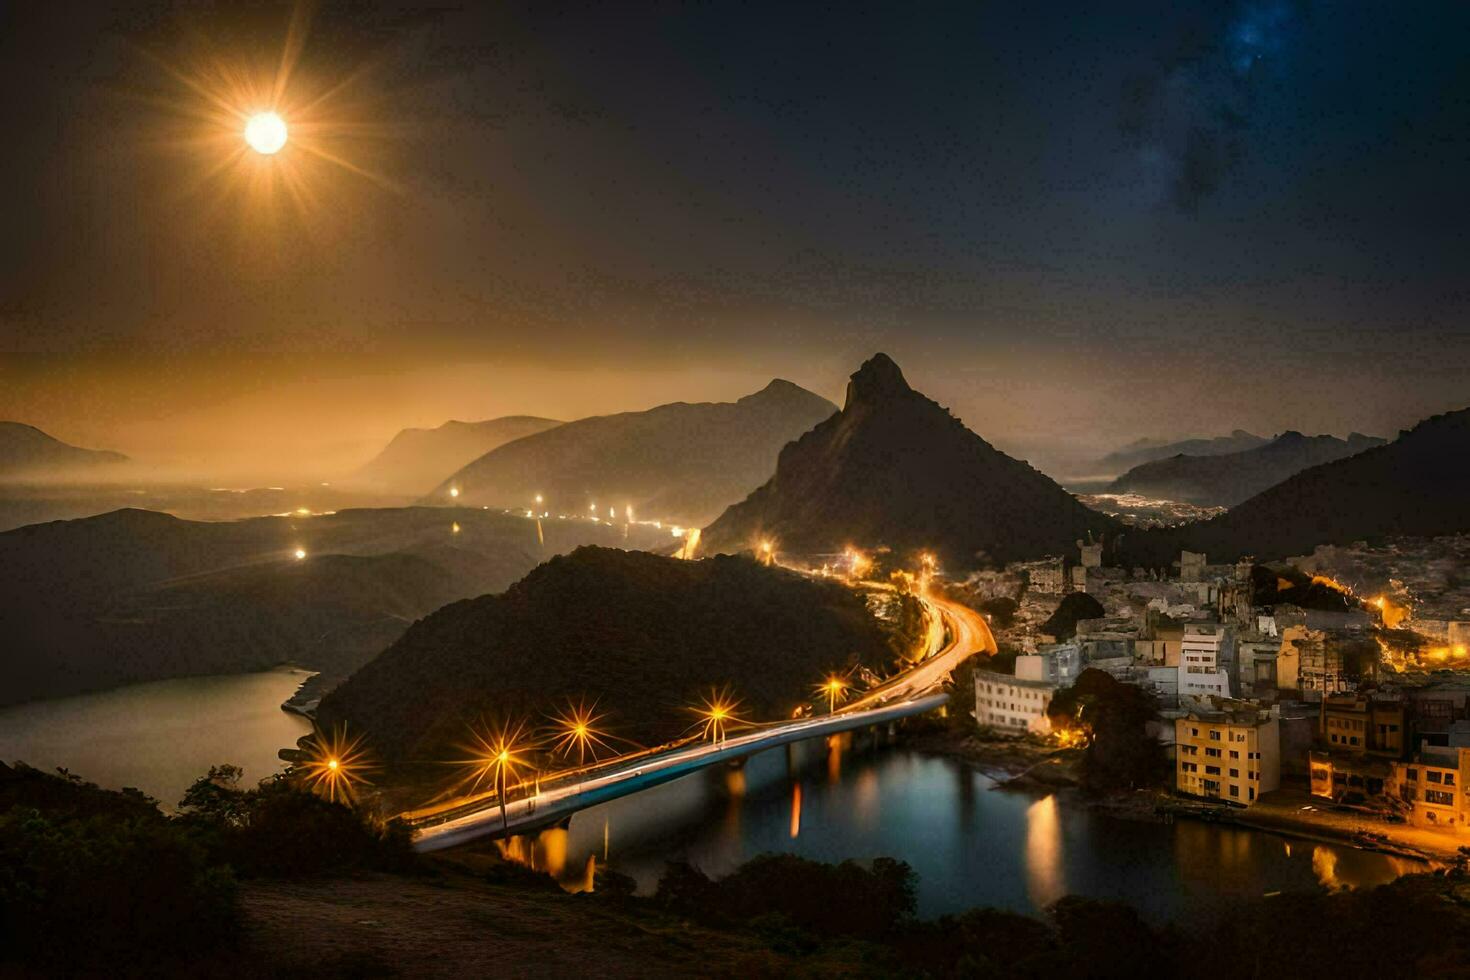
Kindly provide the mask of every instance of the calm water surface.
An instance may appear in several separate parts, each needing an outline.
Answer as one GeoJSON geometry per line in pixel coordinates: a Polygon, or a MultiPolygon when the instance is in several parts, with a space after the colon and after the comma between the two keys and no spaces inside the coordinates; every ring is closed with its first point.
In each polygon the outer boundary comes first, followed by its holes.
{"type": "Polygon", "coordinates": [[[651,890],[668,859],[686,859],[715,877],[762,852],[787,852],[825,861],[893,856],[909,863],[919,875],[919,914],[932,916],[982,905],[1033,914],[1065,894],[1124,900],[1158,921],[1218,909],[1237,896],[1259,896],[1269,891],[1372,886],[1423,868],[1421,863],[1368,852],[1191,821],[1163,825],[1108,818],[1056,797],[997,790],[989,777],[954,761],[891,747],[836,746],[817,741],[752,756],[743,770],[711,770],[576,814],[569,828],[510,843],[513,855],[554,872],[573,888],[585,883],[588,867],[600,861],[639,880],[640,890],[651,890]]]}
{"type": "Polygon", "coordinates": [[[309,674],[293,669],[251,674],[175,679],[0,709],[0,759],[11,762],[18,760],[45,770],[60,766],[106,788],[136,787],[171,808],[187,787],[213,764],[230,763],[243,767],[247,786],[283,768],[275,753],[311,730],[308,721],[279,708],[309,674]]]}
{"type": "MultiPolygon", "coordinates": [[[[1185,820],[1168,826],[1110,819],[1058,798],[998,790],[987,776],[954,761],[846,737],[835,743],[811,741],[753,756],[743,769],[715,768],[575,815],[569,828],[509,842],[509,853],[558,875],[570,888],[585,884],[588,872],[601,863],[635,877],[643,890],[652,890],[667,860],[684,859],[717,876],[762,852],[789,852],[824,861],[892,856],[910,863],[919,875],[919,912],[927,917],[985,904],[1031,914],[1067,893],[1126,900],[1155,920],[1176,919],[1221,907],[1236,897],[1281,890],[1372,886],[1423,867],[1415,861],[1185,820]]],[[[181,679],[0,710],[0,757],[43,767],[61,766],[107,787],[136,786],[170,806],[213,763],[242,765],[250,782],[280,769],[275,752],[309,730],[307,722],[278,708],[306,675],[292,670],[250,675],[181,679]]]]}

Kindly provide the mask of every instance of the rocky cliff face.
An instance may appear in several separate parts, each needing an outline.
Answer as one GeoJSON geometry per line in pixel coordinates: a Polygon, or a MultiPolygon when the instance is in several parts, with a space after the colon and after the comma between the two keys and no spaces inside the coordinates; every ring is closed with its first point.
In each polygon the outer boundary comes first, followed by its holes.
{"type": "Polygon", "coordinates": [[[781,451],[774,476],[745,500],[731,507],[702,533],[705,552],[746,550],[767,537],[787,552],[820,553],[839,551],[846,546],[887,547],[897,552],[935,551],[952,571],[1070,551],[1078,538],[1114,532],[1115,521],[1088,509],[1044,474],[994,448],[936,403],[911,388],[893,359],[878,353],[850,377],[844,409],[781,451]]]}

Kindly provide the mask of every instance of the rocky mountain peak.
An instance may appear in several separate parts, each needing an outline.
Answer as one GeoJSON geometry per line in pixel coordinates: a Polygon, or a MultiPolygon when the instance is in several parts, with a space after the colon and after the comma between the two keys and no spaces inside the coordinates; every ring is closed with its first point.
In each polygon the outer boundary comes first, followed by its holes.
{"type": "Polygon", "coordinates": [[[888,355],[879,352],[862,364],[851,377],[847,390],[845,410],[859,403],[872,403],[908,393],[912,391],[897,364],[888,355]]]}

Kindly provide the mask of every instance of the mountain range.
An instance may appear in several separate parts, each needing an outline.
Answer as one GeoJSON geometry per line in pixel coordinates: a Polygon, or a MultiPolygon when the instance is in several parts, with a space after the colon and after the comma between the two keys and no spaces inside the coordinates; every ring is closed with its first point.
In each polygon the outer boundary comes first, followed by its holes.
{"type": "Polygon", "coordinates": [[[1180,501],[1203,506],[1233,506],[1309,467],[1346,457],[1385,443],[1383,439],[1353,433],[1344,440],[1328,435],[1308,436],[1289,430],[1269,442],[1244,451],[1207,455],[1178,455],[1137,465],[1116,479],[1108,488],[1112,493],[1131,492],[1154,498],[1180,501]]]}
{"type": "Polygon", "coordinates": [[[65,443],[30,425],[12,421],[0,421],[0,481],[29,481],[52,482],[76,479],[95,478],[129,459],[124,455],[113,451],[84,449],[65,443]]]}
{"type": "Polygon", "coordinates": [[[836,411],[830,402],[789,382],[774,379],[765,389],[731,403],[669,403],[646,411],[585,418],[501,446],[460,469],[431,492],[424,502],[445,503],[455,489],[458,503],[505,508],[530,508],[538,494],[552,514],[586,514],[594,503],[602,516],[611,511],[621,519],[630,506],[635,516],[697,526],[713,518],[727,505],[740,499],[770,475],[781,447],[836,411]]]}
{"type": "Polygon", "coordinates": [[[1196,456],[1210,456],[1244,451],[1266,445],[1270,440],[1238,428],[1227,436],[1172,441],[1152,438],[1140,439],[1098,460],[1094,465],[1095,472],[1116,475],[1142,464],[1179,455],[1196,456]]]}
{"type": "Polygon", "coordinates": [[[789,717],[829,672],[883,667],[896,655],[882,626],[867,612],[862,597],[844,586],[731,556],[689,561],[588,546],[543,564],[505,592],[454,603],[415,624],[392,646],[328,695],[319,706],[318,723],[368,733],[375,754],[389,764],[410,760],[446,760],[463,755],[472,725],[543,728],[570,705],[585,703],[603,718],[595,727],[615,738],[653,746],[700,728],[695,706],[719,690],[740,703],[735,716],[760,720],[789,717]]]}
{"type": "Polygon", "coordinates": [[[1263,561],[1311,552],[1318,544],[1341,544],[1400,535],[1428,537],[1470,531],[1470,506],[1465,502],[1470,485],[1470,412],[1469,408],[1430,417],[1386,444],[1304,470],[1254,496],[1212,520],[1174,527],[1131,532],[1120,540],[1115,559],[1120,563],[1160,567],[1177,558],[1180,548],[1208,553],[1212,561],[1232,561],[1247,555],[1263,561]]]}
{"type": "Polygon", "coordinates": [[[411,428],[401,430],[382,451],[343,483],[349,486],[389,493],[399,493],[416,497],[426,493],[460,468],[502,445],[562,425],[559,421],[531,416],[507,416],[478,422],[449,421],[433,429],[411,428]]]}
{"type": "Polygon", "coordinates": [[[1072,553],[1077,539],[1112,533],[1121,526],[1113,519],[1086,508],[1057,483],[1025,463],[1000,452],[933,401],[912,389],[889,356],[878,353],[851,376],[843,409],[782,450],[773,477],[703,530],[701,546],[705,553],[745,551],[768,539],[780,550],[810,554],[839,552],[846,546],[889,549],[900,554],[933,550],[953,572],[985,564],[1072,553]]]}
{"type": "Polygon", "coordinates": [[[480,509],[394,508],[347,511],[307,518],[264,518],[225,522],[193,522],[150,511],[122,510],[90,518],[28,526],[0,534],[0,705],[167,677],[260,670],[288,661],[326,673],[320,686],[330,686],[389,645],[412,621],[452,601],[505,589],[545,558],[587,543],[650,548],[669,540],[667,532],[583,522],[547,522],[539,535],[536,522],[480,509]]]}

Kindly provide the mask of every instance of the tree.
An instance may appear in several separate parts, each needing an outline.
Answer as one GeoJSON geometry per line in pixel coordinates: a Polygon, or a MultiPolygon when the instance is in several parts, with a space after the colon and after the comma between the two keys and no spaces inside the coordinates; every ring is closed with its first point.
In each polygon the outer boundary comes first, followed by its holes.
{"type": "Polygon", "coordinates": [[[216,826],[238,826],[248,812],[248,794],[238,787],[243,774],[242,768],[229,764],[211,766],[207,775],[195,781],[188,789],[179,804],[180,813],[216,826]]]}
{"type": "Polygon", "coordinates": [[[1082,729],[1088,740],[1081,768],[1082,787],[1090,792],[1105,793],[1156,785],[1163,780],[1167,766],[1162,746],[1148,730],[1149,723],[1158,720],[1157,707],[1152,695],[1142,688],[1120,682],[1101,670],[1090,668],[1083,672],[1073,686],[1058,691],[1047,709],[1053,729],[1082,729]]]}

